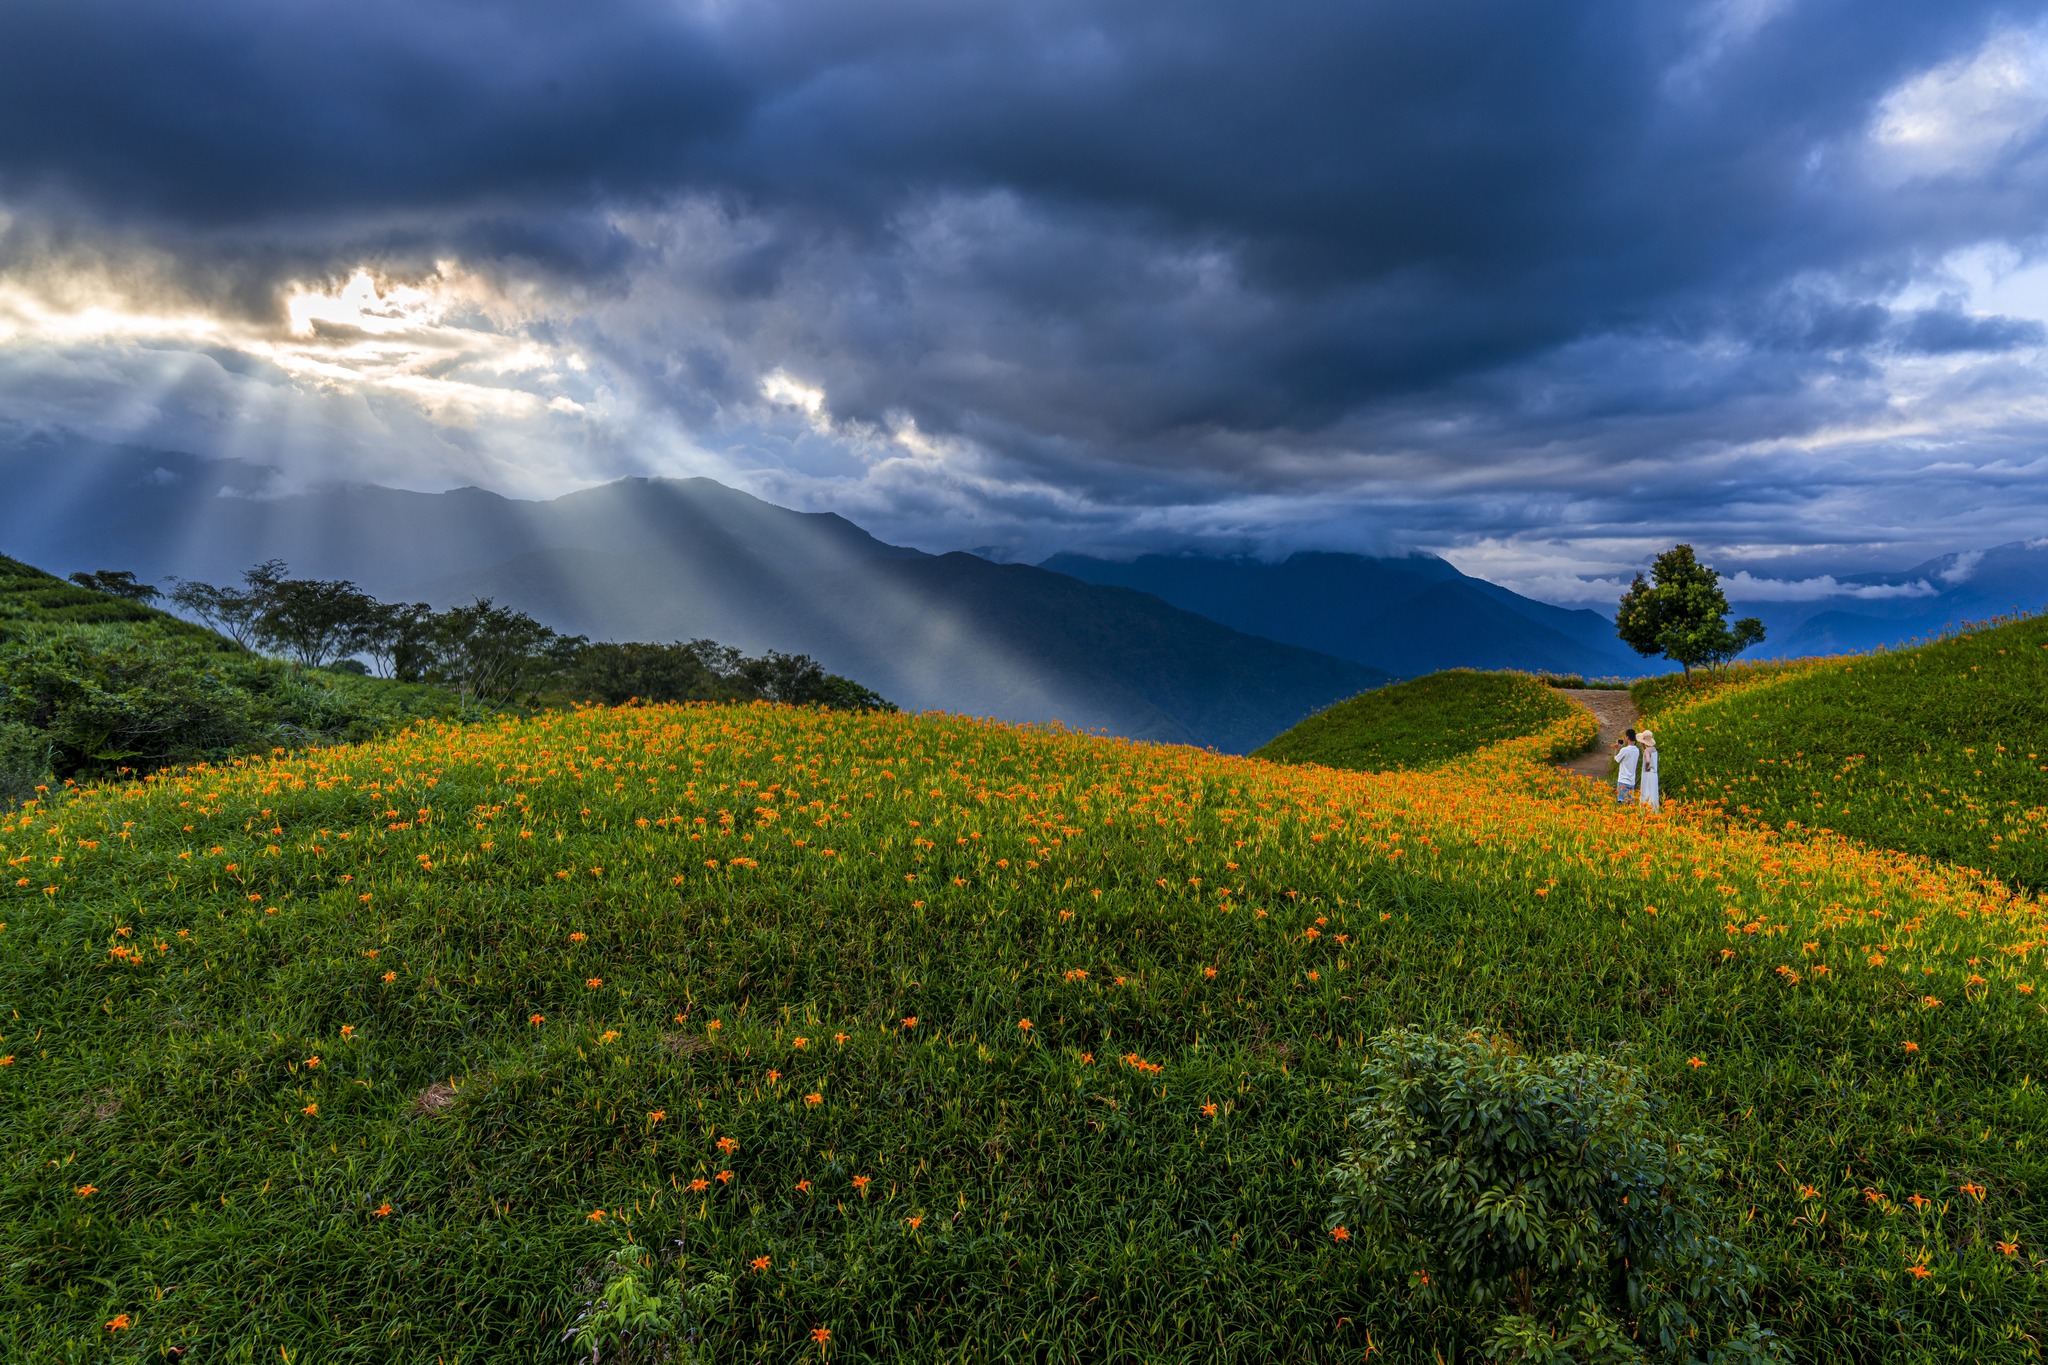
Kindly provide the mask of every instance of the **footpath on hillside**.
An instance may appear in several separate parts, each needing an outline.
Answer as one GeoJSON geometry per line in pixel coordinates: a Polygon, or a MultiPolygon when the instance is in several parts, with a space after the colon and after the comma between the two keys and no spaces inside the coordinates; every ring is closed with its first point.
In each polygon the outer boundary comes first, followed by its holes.
{"type": "Polygon", "coordinates": [[[1559,689],[1560,694],[1592,713],[1600,724],[1599,736],[1592,750],[1576,758],[1557,764],[1562,770],[1604,783],[1613,776],[1612,749],[1624,730],[1637,724],[1640,714],[1628,691],[1604,689],[1559,689]]]}

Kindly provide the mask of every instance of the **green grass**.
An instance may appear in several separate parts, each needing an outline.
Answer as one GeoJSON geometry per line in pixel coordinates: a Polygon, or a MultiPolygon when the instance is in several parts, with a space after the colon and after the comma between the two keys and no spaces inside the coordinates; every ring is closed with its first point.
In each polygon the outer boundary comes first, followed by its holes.
{"type": "Polygon", "coordinates": [[[53,628],[123,625],[189,640],[226,652],[239,648],[208,630],[153,607],[84,588],[0,554],[0,642],[53,628]]]}
{"type": "Polygon", "coordinates": [[[2035,993],[2042,906],[1891,855],[1618,809],[1534,763],[1547,737],[1467,771],[1362,775],[954,719],[750,707],[595,710],[469,727],[425,726],[389,740],[85,791],[1,825],[0,1336],[9,1365],[98,1360],[531,1362],[569,1359],[558,1339],[624,1238],[659,1249],[667,1275],[734,1284],[703,1329],[711,1360],[816,1361],[815,1329],[845,1361],[1472,1361],[1470,1344],[1330,1236],[1329,1204],[1366,1040],[1388,1023],[1485,1028],[1534,1051],[1625,1049],[1680,1131],[1703,1131],[1726,1152],[1712,1221],[1763,1267],[1756,1312],[1806,1360],[2035,1361],[2047,1322],[2047,1039],[2035,993]]]}
{"type": "Polygon", "coordinates": [[[1359,771],[1388,771],[1427,768],[1474,752],[1490,743],[1536,733],[1573,712],[1573,706],[1542,681],[1526,674],[1459,669],[1439,672],[1358,695],[1301,722],[1254,752],[1254,756],[1287,763],[1309,763],[1359,771]]]}
{"type": "Polygon", "coordinates": [[[2048,616],[1978,628],[1919,648],[1856,657],[1756,666],[1701,680],[1696,689],[1670,677],[1636,689],[1637,701],[1650,713],[1662,753],[1661,778],[1668,796],[1716,805],[1741,819],[1837,830],[1869,843],[1975,867],[2029,888],[2048,888],[2048,616]]]}

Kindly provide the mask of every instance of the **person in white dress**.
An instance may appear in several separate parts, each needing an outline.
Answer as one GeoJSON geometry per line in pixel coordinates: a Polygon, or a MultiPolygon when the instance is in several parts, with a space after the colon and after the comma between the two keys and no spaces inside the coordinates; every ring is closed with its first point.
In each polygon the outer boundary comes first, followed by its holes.
{"type": "Polygon", "coordinates": [[[1642,730],[1637,737],[1640,756],[1639,804],[1653,812],[1660,809],[1659,756],[1654,734],[1648,730],[1642,730]]]}

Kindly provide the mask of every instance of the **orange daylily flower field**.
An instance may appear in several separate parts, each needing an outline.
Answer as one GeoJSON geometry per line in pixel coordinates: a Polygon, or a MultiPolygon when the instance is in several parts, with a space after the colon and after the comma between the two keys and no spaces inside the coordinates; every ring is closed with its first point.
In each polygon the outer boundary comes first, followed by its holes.
{"type": "Polygon", "coordinates": [[[1764,1269],[1756,1315],[1803,1359],[2037,1359],[2048,1304],[2041,900],[1996,879],[1830,836],[1790,837],[1679,804],[1650,819],[1540,761],[1592,736],[1578,713],[1429,773],[1353,774],[950,717],[837,713],[764,706],[600,708],[486,725],[423,724],[387,740],[84,789],[0,823],[0,1035],[0,1332],[13,1360],[527,1361],[571,1358],[561,1338],[620,1245],[643,1244],[703,1293],[690,1348],[709,1360],[1429,1360],[1431,1325],[1404,1282],[1367,1273],[1327,1214],[1364,1045],[1388,1024],[1484,1028],[1531,1050],[1626,1048],[1682,1126],[1722,1146],[1720,1228],[1764,1269]]]}

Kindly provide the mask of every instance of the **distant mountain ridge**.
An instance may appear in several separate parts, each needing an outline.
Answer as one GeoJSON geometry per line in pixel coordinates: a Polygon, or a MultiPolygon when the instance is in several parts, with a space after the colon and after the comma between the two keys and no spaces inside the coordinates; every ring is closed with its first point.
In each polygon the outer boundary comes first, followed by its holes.
{"type": "Polygon", "coordinates": [[[1848,592],[1804,601],[1735,602],[1740,611],[1759,615],[1773,631],[1757,654],[1765,658],[1866,651],[1928,638],[1959,624],[2010,615],[2037,613],[2048,607],[2048,537],[1939,556],[1906,570],[1845,575],[1837,580],[1848,592]]]}
{"type": "Polygon", "coordinates": [[[555,629],[609,639],[673,640],[707,636],[749,651],[803,652],[910,709],[941,709],[1246,751],[1325,705],[1385,682],[1385,672],[1234,630],[1146,595],[1033,568],[887,545],[838,515],[788,511],[709,480],[629,479],[536,503],[467,488],[437,495],[373,487],[340,487],[267,497],[261,469],[156,451],[0,449],[0,547],[58,569],[125,567],[153,580],[172,575],[229,583],[252,562],[282,557],[298,575],[348,578],[382,598],[450,605],[484,595],[527,611],[555,629]]]}
{"type": "Polygon", "coordinates": [[[1274,564],[1248,558],[1148,555],[1125,563],[1065,553],[1043,561],[1040,566],[1094,582],[1135,588],[1235,628],[1410,677],[1449,668],[1516,669],[1597,676],[1642,673],[1654,667],[1619,643],[1611,620],[1590,609],[1572,610],[1529,599],[1493,583],[1470,577],[1438,557],[1420,554],[1389,559],[1330,552],[1305,552],[1274,564]]]}

